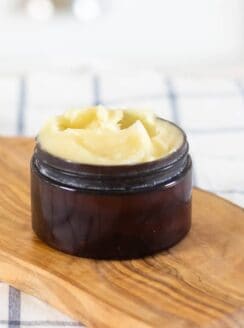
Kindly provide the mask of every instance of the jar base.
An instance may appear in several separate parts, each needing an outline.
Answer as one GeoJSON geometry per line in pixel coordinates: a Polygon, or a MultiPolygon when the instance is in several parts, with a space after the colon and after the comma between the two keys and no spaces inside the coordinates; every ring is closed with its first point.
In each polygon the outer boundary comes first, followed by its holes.
{"type": "Polygon", "coordinates": [[[190,229],[190,225],[186,230],[179,233],[172,238],[162,241],[160,245],[149,245],[139,239],[135,240],[135,238],[131,239],[126,238],[126,244],[124,238],[123,240],[115,236],[113,239],[106,242],[104,241],[99,245],[94,245],[81,247],[79,250],[74,250],[66,249],[59,247],[50,240],[46,240],[39,235],[38,232],[34,231],[39,239],[50,247],[58,251],[74,256],[84,258],[99,260],[130,260],[143,258],[149,256],[153,256],[174,246],[186,237],[190,229]]]}

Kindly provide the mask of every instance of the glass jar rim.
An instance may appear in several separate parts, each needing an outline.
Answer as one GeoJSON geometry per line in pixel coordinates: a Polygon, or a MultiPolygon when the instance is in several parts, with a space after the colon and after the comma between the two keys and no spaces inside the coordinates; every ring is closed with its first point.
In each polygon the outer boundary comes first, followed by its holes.
{"type": "Polygon", "coordinates": [[[124,170],[128,175],[128,171],[132,171],[143,170],[147,171],[147,169],[151,170],[151,169],[163,166],[167,166],[174,163],[182,154],[188,152],[189,148],[186,135],[183,129],[176,124],[168,120],[158,117],[157,118],[174,126],[179,130],[183,137],[182,142],[178,148],[172,152],[167,155],[162,157],[155,160],[130,164],[107,165],[105,164],[96,164],[80,163],[65,159],[54,155],[44,150],[41,145],[37,140],[35,149],[35,153],[37,153],[40,160],[44,163],[54,168],[74,173],[84,172],[94,174],[97,172],[105,174],[118,173],[124,170]]]}
{"type": "Polygon", "coordinates": [[[181,145],[173,152],[164,157],[151,161],[141,163],[120,165],[100,165],[76,163],[53,155],[42,149],[41,145],[37,141],[32,160],[32,164],[43,176],[56,183],[62,184],[68,187],[83,189],[87,191],[104,191],[121,192],[141,190],[146,188],[152,188],[170,181],[174,177],[182,172],[189,162],[188,154],[189,146],[185,132],[178,126],[174,123],[164,119],[158,118],[173,125],[181,132],[183,139],[181,145]]]}

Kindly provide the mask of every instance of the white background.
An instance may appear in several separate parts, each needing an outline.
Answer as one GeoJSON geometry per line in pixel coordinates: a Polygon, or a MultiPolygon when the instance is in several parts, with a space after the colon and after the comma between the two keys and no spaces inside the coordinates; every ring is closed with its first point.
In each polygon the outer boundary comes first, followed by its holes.
{"type": "Polygon", "coordinates": [[[224,67],[240,65],[244,62],[244,28],[243,17],[244,1],[238,0],[101,0],[105,5],[105,10],[99,18],[89,23],[81,23],[69,14],[62,17],[54,17],[50,21],[41,23],[33,21],[24,14],[7,13],[4,9],[7,3],[14,2],[14,0],[0,0],[0,69],[5,70],[16,68],[25,69],[34,66],[48,65],[53,67],[60,66],[75,66],[96,61],[100,61],[109,66],[111,62],[131,62],[139,66],[152,65],[168,69],[186,70],[193,67],[214,69],[224,67]]]}

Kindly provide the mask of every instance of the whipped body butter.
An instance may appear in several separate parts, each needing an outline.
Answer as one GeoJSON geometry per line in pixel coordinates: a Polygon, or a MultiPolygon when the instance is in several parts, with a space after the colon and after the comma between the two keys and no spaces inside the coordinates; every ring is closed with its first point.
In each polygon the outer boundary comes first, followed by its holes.
{"type": "Polygon", "coordinates": [[[62,115],[51,118],[40,130],[31,162],[31,186],[32,220],[33,228],[38,237],[52,247],[73,255],[102,259],[126,259],[146,256],[171,246],[183,238],[190,228],[191,220],[191,202],[192,174],[191,159],[188,153],[188,145],[185,133],[171,122],[158,118],[152,112],[126,109],[107,109],[101,106],[69,111],[62,115]]]}

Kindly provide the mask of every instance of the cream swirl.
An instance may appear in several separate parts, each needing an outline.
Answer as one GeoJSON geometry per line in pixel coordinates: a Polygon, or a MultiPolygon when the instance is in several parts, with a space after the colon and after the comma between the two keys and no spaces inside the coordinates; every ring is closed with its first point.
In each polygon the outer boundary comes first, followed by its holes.
{"type": "Polygon", "coordinates": [[[98,165],[121,165],[141,163],[155,160],[166,156],[178,149],[183,141],[183,136],[181,131],[174,125],[167,121],[162,120],[156,117],[152,112],[127,109],[107,109],[102,106],[98,106],[75,110],[66,111],[63,115],[52,117],[48,121],[42,128],[38,136],[38,141],[42,148],[44,150],[55,156],[78,163],[98,165]]]}

